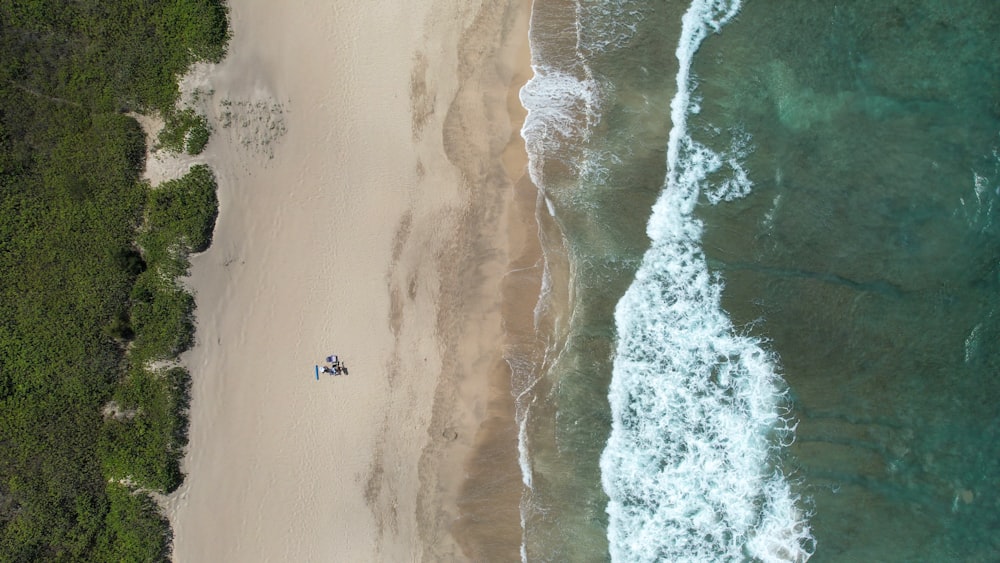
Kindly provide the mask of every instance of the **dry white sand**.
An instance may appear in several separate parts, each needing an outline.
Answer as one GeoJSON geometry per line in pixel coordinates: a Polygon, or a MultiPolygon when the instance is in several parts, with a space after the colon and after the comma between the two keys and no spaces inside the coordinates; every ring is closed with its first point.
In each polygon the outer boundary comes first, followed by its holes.
{"type": "Polygon", "coordinates": [[[497,367],[502,337],[498,288],[508,262],[506,230],[511,179],[523,173],[523,162],[506,147],[518,141],[507,111],[510,92],[524,76],[528,2],[520,0],[384,0],[359,2],[232,0],[231,19],[234,35],[228,58],[219,65],[198,67],[187,79],[187,91],[195,90],[216,131],[203,157],[219,178],[220,212],[211,249],[194,258],[190,285],[197,299],[197,346],[183,358],[194,379],[186,483],[165,502],[174,531],[175,561],[438,561],[464,558],[450,532],[465,463],[488,402],[487,372],[497,367]],[[314,366],[330,353],[340,354],[351,374],[314,378],[314,366]]]}

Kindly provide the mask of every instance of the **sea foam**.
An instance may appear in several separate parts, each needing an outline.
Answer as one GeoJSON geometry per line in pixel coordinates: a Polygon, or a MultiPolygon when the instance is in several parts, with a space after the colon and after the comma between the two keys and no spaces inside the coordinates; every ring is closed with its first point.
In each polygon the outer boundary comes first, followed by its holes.
{"type": "MultiPolygon", "coordinates": [[[[521,131],[529,157],[529,174],[533,181],[544,193],[545,182],[543,176],[545,160],[556,155],[567,155],[566,145],[579,145],[586,140],[599,112],[598,108],[600,97],[598,86],[588,75],[585,65],[578,65],[577,73],[536,62],[532,64],[533,76],[521,89],[519,95],[522,106],[526,108],[527,115],[521,131]]],[[[550,213],[554,213],[550,201],[546,199],[550,213]]],[[[567,160],[567,167],[574,167],[572,160],[567,160]]]]}
{"type": "Polygon", "coordinates": [[[754,338],[738,334],[721,306],[722,280],[709,272],[701,247],[702,223],[692,215],[700,196],[713,203],[744,196],[752,186],[739,160],[748,146],[746,137],[726,155],[720,155],[690,138],[686,119],[696,108],[691,60],[704,39],[719,30],[738,13],[739,1],[694,0],[683,18],[678,49],[677,92],[671,104],[672,127],[667,148],[667,178],[646,229],[652,241],[632,284],[615,309],[618,340],[609,397],[613,418],[611,434],[601,459],[602,484],[608,496],[608,540],[613,561],[806,561],[815,549],[807,518],[775,460],[776,450],[793,439],[793,427],[784,407],[784,383],[777,372],[776,359],[754,338]],[[732,170],[727,180],[717,181],[718,173],[727,166],[732,170]]]}

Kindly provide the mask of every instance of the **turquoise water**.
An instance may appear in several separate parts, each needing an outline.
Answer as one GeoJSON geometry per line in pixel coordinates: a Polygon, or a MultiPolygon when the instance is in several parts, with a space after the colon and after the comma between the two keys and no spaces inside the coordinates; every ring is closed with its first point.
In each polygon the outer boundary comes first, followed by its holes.
{"type": "Polygon", "coordinates": [[[521,93],[530,113],[523,132],[540,192],[539,215],[548,277],[535,317],[542,351],[515,362],[525,490],[522,508],[525,558],[532,561],[803,561],[1000,561],[1000,378],[1000,61],[1000,4],[980,1],[780,2],[773,0],[694,2],[536,0],[531,24],[535,77],[521,93]]]}
{"type": "Polygon", "coordinates": [[[748,3],[739,22],[703,51],[706,116],[739,125],[753,136],[754,154],[746,159],[754,181],[754,195],[731,206],[705,209],[705,221],[719,225],[705,240],[706,253],[727,279],[726,309],[742,324],[761,319],[752,332],[768,338],[781,359],[799,424],[786,467],[800,479],[799,491],[810,500],[818,561],[992,561],[1000,558],[998,487],[1000,474],[998,351],[1000,300],[1000,208],[1000,86],[1000,5],[984,2],[924,2],[840,3],[797,13],[769,10],[762,2],[748,3]],[[754,49],[729,47],[747,35],[756,39],[754,49]],[[808,39],[785,30],[805,26],[813,30],[808,39]],[[730,51],[740,64],[717,64],[730,51]]]}

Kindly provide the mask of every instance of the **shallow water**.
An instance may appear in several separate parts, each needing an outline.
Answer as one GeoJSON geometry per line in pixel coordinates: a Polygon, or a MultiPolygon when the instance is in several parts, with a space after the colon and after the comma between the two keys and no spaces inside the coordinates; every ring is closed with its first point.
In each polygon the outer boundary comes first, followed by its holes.
{"type": "Polygon", "coordinates": [[[638,1],[602,2],[536,0],[531,32],[536,77],[521,94],[530,112],[524,131],[534,179],[545,196],[538,209],[549,277],[535,316],[542,351],[513,358],[526,490],[522,501],[523,555],[534,561],[807,559],[815,561],[896,560],[985,561],[1000,559],[998,478],[1000,290],[1000,97],[1000,6],[982,2],[917,1],[790,3],[763,1],[702,3],[721,31],[696,42],[682,34],[682,16],[691,6],[638,1]]]}

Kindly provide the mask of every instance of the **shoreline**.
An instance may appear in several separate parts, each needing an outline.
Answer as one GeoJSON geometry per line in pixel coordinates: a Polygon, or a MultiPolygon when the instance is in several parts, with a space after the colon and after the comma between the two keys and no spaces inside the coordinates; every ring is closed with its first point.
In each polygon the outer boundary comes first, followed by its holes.
{"type": "MultiPolygon", "coordinates": [[[[535,234],[511,234],[513,185],[526,175],[526,157],[510,101],[531,70],[525,58],[530,0],[470,7],[427,0],[401,10],[398,6],[330,7],[316,1],[312,8],[286,12],[261,0],[248,0],[230,8],[234,35],[226,61],[197,68],[186,80],[216,130],[203,157],[219,178],[220,212],[212,248],[194,258],[189,285],[197,297],[197,345],[183,358],[193,377],[190,442],[183,466],[187,480],[164,504],[174,530],[175,560],[449,560],[469,558],[469,530],[461,525],[475,480],[466,461],[484,446],[510,395],[509,374],[503,391],[501,284],[507,274],[511,240],[535,234]],[[315,380],[312,365],[337,352],[350,368],[350,376],[315,380]]],[[[520,475],[515,454],[510,460],[519,487],[520,475]]]]}
{"type": "MultiPolygon", "coordinates": [[[[504,65],[482,90],[482,112],[495,113],[502,102],[506,114],[493,118],[499,122],[506,119],[506,139],[498,133],[489,152],[476,170],[466,170],[467,177],[479,173],[478,187],[503,191],[503,207],[494,227],[480,232],[504,251],[486,278],[492,285],[490,301],[498,332],[484,340],[489,346],[478,361],[480,377],[464,384],[479,386],[462,404],[467,409],[474,405],[474,424],[466,425],[471,432],[472,442],[461,446],[462,454],[454,456],[465,477],[446,496],[458,511],[451,526],[453,536],[469,560],[519,560],[522,540],[520,505],[523,490],[521,470],[518,464],[518,441],[509,357],[511,349],[526,337],[533,339],[532,313],[540,291],[541,277],[539,262],[541,254],[535,221],[536,190],[528,175],[528,156],[520,131],[527,113],[520,103],[519,90],[532,76],[530,45],[528,39],[532,4],[531,0],[514,0],[505,11],[495,7],[492,17],[504,19],[508,37],[494,54],[480,43],[490,43],[475,25],[467,30],[464,51],[503,61],[504,65]]],[[[462,105],[463,97],[461,91],[452,107],[460,113],[469,113],[462,105]]],[[[470,62],[467,66],[477,75],[490,65],[470,62]]],[[[466,331],[474,329],[475,318],[466,331]]],[[[463,137],[460,133],[455,140],[460,143],[463,137]]]]}

